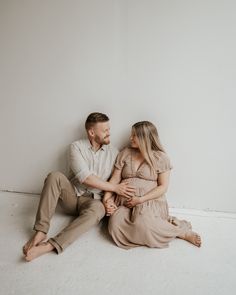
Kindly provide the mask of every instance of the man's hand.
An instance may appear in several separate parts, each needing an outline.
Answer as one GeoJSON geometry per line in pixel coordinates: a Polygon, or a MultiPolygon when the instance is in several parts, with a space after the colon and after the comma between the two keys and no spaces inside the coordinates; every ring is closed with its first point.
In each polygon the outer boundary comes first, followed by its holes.
{"type": "Polygon", "coordinates": [[[136,191],[135,187],[129,184],[129,180],[127,180],[123,182],[116,185],[115,190],[116,194],[124,197],[128,198],[128,199],[134,196],[135,195],[135,191],[136,191]]]}
{"type": "Polygon", "coordinates": [[[117,209],[118,208],[115,203],[113,198],[108,199],[107,201],[103,202],[106,212],[106,216],[111,216],[117,209]]]}
{"type": "Polygon", "coordinates": [[[132,208],[136,206],[137,205],[142,203],[142,201],[141,197],[132,197],[132,198],[126,201],[124,205],[129,208],[131,209],[132,208]]]}

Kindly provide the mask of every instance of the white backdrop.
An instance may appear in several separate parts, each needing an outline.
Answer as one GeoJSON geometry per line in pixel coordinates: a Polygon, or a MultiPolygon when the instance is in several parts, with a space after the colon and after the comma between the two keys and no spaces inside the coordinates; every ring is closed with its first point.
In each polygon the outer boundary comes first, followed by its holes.
{"type": "Polygon", "coordinates": [[[107,113],[111,119],[113,143],[119,147],[123,146],[128,138],[131,125],[140,120],[150,120],[158,126],[161,139],[172,161],[173,169],[168,196],[170,206],[236,212],[236,184],[234,177],[236,164],[235,117],[233,113],[235,109],[236,85],[236,38],[236,2],[232,0],[184,0],[126,0],[43,0],[0,0],[0,131],[1,137],[0,152],[0,190],[7,190],[39,193],[42,187],[44,178],[49,171],[56,170],[66,171],[66,151],[70,143],[85,135],[83,124],[89,112],[98,111],[107,113]]]}

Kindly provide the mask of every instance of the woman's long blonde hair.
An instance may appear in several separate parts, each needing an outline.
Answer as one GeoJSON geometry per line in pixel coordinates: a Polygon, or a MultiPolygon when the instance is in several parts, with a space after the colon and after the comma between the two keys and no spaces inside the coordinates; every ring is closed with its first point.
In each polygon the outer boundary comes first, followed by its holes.
{"type": "Polygon", "coordinates": [[[139,148],[140,151],[142,155],[153,171],[155,171],[155,163],[156,159],[154,156],[153,151],[160,151],[165,152],[160,142],[160,141],[157,129],[154,124],[148,121],[143,121],[135,123],[132,127],[132,132],[136,135],[139,148]]]}

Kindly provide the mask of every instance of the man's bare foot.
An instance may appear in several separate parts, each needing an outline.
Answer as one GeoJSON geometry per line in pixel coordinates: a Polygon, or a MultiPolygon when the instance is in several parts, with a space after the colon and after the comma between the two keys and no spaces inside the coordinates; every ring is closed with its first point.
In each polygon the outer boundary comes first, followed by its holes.
{"type": "Polygon", "coordinates": [[[23,254],[26,255],[27,255],[28,251],[33,247],[38,245],[40,243],[46,239],[46,234],[40,231],[37,231],[23,247],[23,254]]]}
{"type": "Polygon", "coordinates": [[[31,261],[36,258],[44,254],[51,252],[54,248],[54,246],[48,242],[45,242],[41,243],[36,246],[31,247],[28,251],[26,256],[25,257],[26,261],[30,262],[31,261]]]}
{"type": "Polygon", "coordinates": [[[198,247],[202,246],[201,245],[201,237],[196,233],[192,231],[188,231],[190,232],[187,232],[183,238],[185,240],[189,242],[198,247]]]}

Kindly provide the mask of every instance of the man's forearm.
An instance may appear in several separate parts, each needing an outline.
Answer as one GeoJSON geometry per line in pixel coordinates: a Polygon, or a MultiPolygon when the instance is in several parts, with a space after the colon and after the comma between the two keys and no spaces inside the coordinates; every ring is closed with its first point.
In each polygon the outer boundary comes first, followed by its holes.
{"type": "Polygon", "coordinates": [[[105,203],[109,198],[110,200],[113,195],[113,193],[108,191],[106,191],[103,197],[103,202],[105,203]]]}
{"type": "MultiPolygon", "coordinates": [[[[119,184],[121,180],[120,171],[116,169],[117,170],[113,171],[113,173],[109,181],[109,183],[113,184],[114,185],[119,184]]],[[[105,202],[113,196],[111,195],[113,195],[111,191],[106,191],[103,198],[103,202],[105,202]]]]}
{"type": "Polygon", "coordinates": [[[84,184],[91,187],[102,190],[103,191],[107,191],[114,192],[115,190],[115,185],[109,182],[101,180],[101,179],[96,176],[92,174],[93,175],[89,175],[84,181],[83,184],[84,184]]]}

